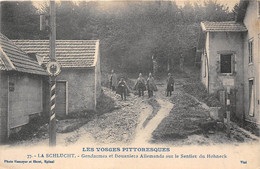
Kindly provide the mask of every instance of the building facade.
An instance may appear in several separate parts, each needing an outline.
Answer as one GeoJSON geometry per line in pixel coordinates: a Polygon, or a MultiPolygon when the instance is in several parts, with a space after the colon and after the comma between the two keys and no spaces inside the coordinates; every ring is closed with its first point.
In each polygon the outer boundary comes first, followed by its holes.
{"type": "Polygon", "coordinates": [[[238,18],[237,17],[237,21],[244,23],[248,30],[245,36],[243,41],[244,49],[244,68],[243,66],[244,72],[244,104],[245,120],[251,122],[259,124],[260,122],[260,102],[259,104],[260,96],[260,77],[259,79],[260,71],[260,14],[260,1],[254,0],[250,0],[248,1],[241,1],[240,5],[242,9],[238,18]]]}
{"type": "MultiPolygon", "coordinates": [[[[96,110],[97,100],[100,95],[101,89],[101,76],[100,69],[99,46],[99,40],[56,40],[56,59],[61,65],[61,73],[57,76],[56,93],[56,115],[62,117],[72,113],[90,110],[96,110]]],[[[45,65],[49,62],[49,41],[43,40],[13,40],[14,43],[27,53],[35,54],[38,58],[42,58],[42,64],[45,65]]]]}
{"type": "Polygon", "coordinates": [[[231,108],[233,105],[233,115],[240,119],[259,124],[260,120],[259,110],[259,105],[260,95],[259,90],[260,83],[259,76],[260,68],[259,64],[260,62],[259,47],[260,43],[259,39],[260,35],[260,27],[259,23],[260,19],[259,5],[259,1],[255,0],[251,0],[247,1],[241,1],[239,5],[239,12],[236,21],[220,22],[202,22],[201,25],[202,31],[199,44],[201,53],[201,80],[207,89],[209,93],[221,93],[221,91],[231,91],[231,108]]]}
{"type": "Polygon", "coordinates": [[[29,123],[30,118],[36,115],[40,115],[47,112],[46,107],[47,96],[44,85],[48,77],[46,72],[38,63],[35,58],[31,57],[24,52],[20,49],[12,42],[6,37],[0,33],[0,90],[0,143],[7,141],[10,134],[25,124],[29,123]]]}

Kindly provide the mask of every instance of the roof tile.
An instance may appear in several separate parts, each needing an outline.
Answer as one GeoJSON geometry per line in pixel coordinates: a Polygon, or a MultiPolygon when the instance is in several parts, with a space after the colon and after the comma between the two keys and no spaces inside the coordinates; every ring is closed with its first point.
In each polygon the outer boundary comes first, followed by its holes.
{"type": "Polygon", "coordinates": [[[6,68],[4,64],[4,63],[0,57],[0,70],[6,70],[6,68]]]}
{"type": "MultiPolygon", "coordinates": [[[[91,67],[95,66],[95,60],[97,56],[96,49],[97,47],[98,49],[98,40],[56,40],[56,59],[62,66],[63,67],[71,68],[72,67],[91,67]]],[[[44,57],[43,63],[48,63],[49,59],[49,41],[47,40],[13,40],[14,43],[27,53],[35,53],[40,56],[44,57]]]]}
{"type": "Polygon", "coordinates": [[[218,22],[214,22],[204,21],[206,22],[201,22],[201,24],[203,31],[210,32],[246,32],[247,30],[247,29],[243,23],[236,22],[234,21],[218,22]]]}
{"type": "Polygon", "coordinates": [[[23,51],[18,47],[10,40],[7,37],[0,33],[0,43],[1,53],[2,53],[0,57],[0,70],[15,70],[21,72],[30,73],[34,74],[47,75],[46,71],[39,65],[37,61],[34,60],[30,57],[23,51]]]}

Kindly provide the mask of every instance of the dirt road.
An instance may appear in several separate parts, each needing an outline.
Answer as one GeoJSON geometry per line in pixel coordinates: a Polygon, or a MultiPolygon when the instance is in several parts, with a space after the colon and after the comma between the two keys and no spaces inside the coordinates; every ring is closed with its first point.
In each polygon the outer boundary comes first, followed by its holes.
{"type": "MultiPolygon", "coordinates": [[[[93,119],[78,129],[68,133],[57,133],[57,145],[64,146],[83,144],[94,145],[102,145],[106,144],[113,145],[150,144],[165,144],[181,146],[184,145],[203,145],[222,144],[226,143],[231,144],[235,144],[254,141],[258,138],[252,138],[249,134],[244,132],[237,126],[233,125],[231,132],[231,139],[226,136],[225,130],[217,130],[213,128],[202,127],[200,126],[203,122],[212,120],[209,117],[209,110],[205,109],[201,103],[192,96],[183,91],[182,84],[186,82],[184,78],[176,78],[175,89],[171,97],[165,97],[165,85],[162,80],[156,82],[158,87],[158,90],[152,98],[148,98],[145,92],[145,97],[138,97],[131,92],[126,101],[122,101],[119,95],[116,94],[109,89],[104,88],[104,93],[107,97],[111,97],[115,102],[116,109],[111,112],[106,113],[93,119]]],[[[27,146],[36,145],[48,145],[48,139],[46,138],[41,138],[33,139],[21,142],[17,145],[27,146]]]]}
{"type": "Polygon", "coordinates": [[[136,129],[136,133],[135,138],[133,142],[135,144],[144,144],[148,142],[152,137],[152,133],[158,126],[164,118],[168,116],[173,106],[173,104],[165,100],[160,99],[156,99],[160,105],[161,108],[160,109],[157,113],[148,123],[145,127],[143,125],[146,120],[149,116],[151,114],[152,110],[148,109],[145,109],[145,111],[143,111],[141,116],[140,119],[141,119],[136,129]]]}
{"type": "Polygon", "coordinates": [[[254,141],[255,139],[243,132],[236,126],[232,126],[232,137],[228,138],[224,130],[219,130],[212,128],[208,129],[200,126],[200,124],[204,124],[205,120],[211,122],[209,115],[209,110],[205,109],[203,104],[202,104],[192,96],[183,91],[182,85],[185,81],[185,79],[181,78],[176,80],[175,88],[172,97],[165,97],[165,84],[162,83],[162,80],[157,81],[158,90],[153,98],[148,98],[147,95],[143,97],[139,97],[132,94],[127,98],[127,101],[121,101],[121,98],[108,90],[105,90],[105,93],[114,99],[117,105],[117,106],[121,108],[116,110],[90,122],[81,128],[80,131],[85,130],[79,135],[78,143],[83,142],[83,138],[88,138],[98,144],[120,144],[124,145],[129,144],[165,144],[182,146],[185,145],[199,145],[230,144],[235,144],[254,141]]]}

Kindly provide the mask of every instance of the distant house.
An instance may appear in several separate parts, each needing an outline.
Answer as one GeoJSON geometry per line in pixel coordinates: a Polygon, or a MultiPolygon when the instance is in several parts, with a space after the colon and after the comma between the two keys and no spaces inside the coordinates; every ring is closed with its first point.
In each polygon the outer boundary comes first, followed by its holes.
{"type": "Polygon", "coordinates": [[[45,70],[41,67],[33,56],[29,56],[6,37],[0,33],[0,142],[6,141],[11,132],[24,125],[28,123],[30,118],[33,116],[47,111],[45,107],[47,99],[45,94],[46,92],[45,84],[48,76],[45,70]]]}
{"type": "MultiPolygon", "coordinates": [[[[99,97],[101,90],[101,75],[100,70],[99,47],[99,40],[56,40],[56,60],[62,65],[61,72],[57,77],[56,98],[56,112],[57,116],[63,116],[67,115],[71,113],[83,111],[88,110],[95,110],[97,103],[97,98],[99,97]]],[[[48,63],[49,59],[49,40],[13,40],[14,43],[27,53],[34,53],[38,58],[44,64],[48,63]]]]}
{"type": "Polygon", "coordinates": [[[259,105],[260,95],[260,78],[259,80],[260,67],[260,2],[255,0],[250,0],[246,1],[242,0],[239,5],[239,10],[236,21],[222,22],[202,22],[201,24],[202,32],[199,44],[199,50],[201,53],[201,80],[207,89],[209,93],[214,93],[224,91],[229,87],[231,90],[231,107],[233,103],[233,115],[240,119],[259,124],[260,120],[260,109],[259,105]]]}

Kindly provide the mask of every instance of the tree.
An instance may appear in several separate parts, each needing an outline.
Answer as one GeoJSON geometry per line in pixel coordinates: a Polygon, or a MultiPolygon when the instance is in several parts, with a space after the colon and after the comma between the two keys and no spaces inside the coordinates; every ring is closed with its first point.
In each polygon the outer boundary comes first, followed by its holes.
{"type": "Polygon", "coordinates": [[[232,20],[234,19],[232,14],[233,13],[229,12],[229,8],[214,1],[210,0],[211,1],[206,1],[204,2],[205,10],[205,16],[206,20],[211,21],[227,21],[232,20]]]}
{"type": "Polygon", "coordinates": [[[40,38],[39,21],[39,15],[37,14],[37,10],[33,5],[31,1],[20,2],[10,1],[4,1],[6,2],[1,2],[1,32],[7,36],[8,38],[15,39],[25,39],[29,38],[32,39],[36,39],[40,38]]]}
{"type": "MultiPolygon", "coordinates": [[[[212,1],[206,1],[202,4],[196,3],[186,2],[184,6],[179,8],[174,1],[101,1],[103,2],[83,1],[76,3],[69,1],[62,1],[56,4],[57,39],[84,39],[89,40],[100,39],[100,47],[102,71],[110,69],[118,69],[124,71],[138,71],[147,72],[152,70],[151,57],[153,56],[158,58],[161,67],[163,71],[167,68],[165,66],[170,61],[174,64],[178,64],[180,53],[188,50],[192,48],[196,45],[200,30],[200,22],[205,20],[212,21],[221,21],[234,20],[234,14],[236,9],[232,12],[225,6],[212,1]]],[[[49,37],[39,32],[39,13],[31,2],[3,2],[2,28],[2,32],[10,38],[21,39],[46,39],[49,37]]],[[[44,3],[40,9],[41,12],[48,13],[48,4],[44,3]]]]}

